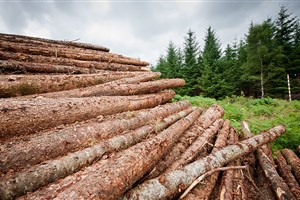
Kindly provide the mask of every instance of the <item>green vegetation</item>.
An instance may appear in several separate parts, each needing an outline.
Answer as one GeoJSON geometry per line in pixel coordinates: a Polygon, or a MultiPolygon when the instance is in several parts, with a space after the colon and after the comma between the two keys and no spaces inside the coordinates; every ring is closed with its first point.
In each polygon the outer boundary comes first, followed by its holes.
{"type": "Polygon", "coordinates": [[[284,100],[274,99],[269,98],[255,99],[235,96],[221,100],[217,100],[213,98],[206,98],[202,96],[193,97],[176,95],[174,101],[184,100],[188,100],[195,106],[203,108],[207,108],[213,104],[218,104],[222,106],[225,110],[225,114],[224,118],[230,120],[232,125],[236,127],[239,131],[240,127],[240,122],[243,120],[249,124],[251,131],[255,134],[280,124],[284,124],[287,129],[287,133],[282,136],[274,142],[273,141],[272,146],[273,150],[277,149],[288,148],[295,149],[300,143],[300,101],[293,101],[289,102],[284,100]]]}

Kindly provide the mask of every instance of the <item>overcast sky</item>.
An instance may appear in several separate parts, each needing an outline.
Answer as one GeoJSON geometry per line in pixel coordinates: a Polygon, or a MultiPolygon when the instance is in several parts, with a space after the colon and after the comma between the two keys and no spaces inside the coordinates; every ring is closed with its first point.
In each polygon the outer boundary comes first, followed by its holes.
{"type": "Polygon", "coordinates": [[[101,45],[110,48],[111,52],[125,55],[131,57],[135,57],[155,64],[159,56],[165,53],[168,44],[171,39],[176,45],[182,45],[184,37],[189,28],[197,33],[196,35],[202,49],[206,29],[210,26],[214,29],[221,42],[223,47],[234,41],[234,38],[241,39],[247,33],[250,22],[259,23],[266,19],[267,17],[276,18],[281,5],[285,4],[291,13],[300,18],[300,1],[242,1],[227,1],[223,0],[203,1],[89,1],[60,1],[56,0],[50,1],[25,1],[0,0],[0,32],[7,33],[20,34],[64,40],[74,40],[80,38],[80,42],[86,42],[101,45]]]}

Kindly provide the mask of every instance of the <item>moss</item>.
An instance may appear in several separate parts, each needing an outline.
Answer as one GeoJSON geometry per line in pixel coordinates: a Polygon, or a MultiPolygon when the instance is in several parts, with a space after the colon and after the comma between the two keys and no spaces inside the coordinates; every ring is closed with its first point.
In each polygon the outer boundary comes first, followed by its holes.
{"type": "Polygon", "coordinates": [[[35,94],[40,92],[40,90],[37,86],[29,84],[25,83],[27,84],[21,84],[10,88],[5,90],[4,89],[0,89],[0,98],[6,98],[20,96],[26,95],[35,94]]]}

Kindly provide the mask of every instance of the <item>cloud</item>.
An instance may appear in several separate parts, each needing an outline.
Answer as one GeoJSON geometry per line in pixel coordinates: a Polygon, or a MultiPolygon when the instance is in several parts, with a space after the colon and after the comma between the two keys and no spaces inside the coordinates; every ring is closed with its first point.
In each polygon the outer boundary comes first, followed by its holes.
{"type": "MultiPolygon", "coordinates": [[[[103,2],[91,1],[84,2],[80,1],[62,1],[54,0],[45,2],[24,1],[16,2],[0,2],[0,32],[29,35],[56,39],[71,40],[79,38],[81,42],[86,42],[93,43],[109,47],[112,52],[149,61],[154,64],[160,55],[164,54],[168,44],[171,40],[178,46],[182,45],[185,35],[189,28],[196,32],[197,37],[202,49],[203,47],[205,32],[208,26],[212,26],[224,47],[229,43],[233,42],[235,38],[240,39],[247,33],[250,22],[259,23],[269,17],[276,18],[281,3],[268,1],[210,1],[186,2],[182,1],[172,2],[163,1],[159,2],[148,1],[136,2],[107,1],[103,2]]],[[[296,2],[288,2],[287,6],[291,12],[295,15],[300,13],[300,5],[296,2]]]]}

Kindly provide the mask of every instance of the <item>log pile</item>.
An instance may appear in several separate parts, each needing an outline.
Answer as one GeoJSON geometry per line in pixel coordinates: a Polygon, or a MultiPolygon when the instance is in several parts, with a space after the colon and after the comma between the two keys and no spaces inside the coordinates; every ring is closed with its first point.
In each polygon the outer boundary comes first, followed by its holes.
{"type": "Polygon", "coordinates": [[[242,125],[242,132],[237,131],[228,120],[223,120],[224,110],[218,105],[213,105],[207,109],[195,108],[187,101],[169,103],[175,94],[172,88],[184,86],[184,81],[180,79],[169,79],[153,80],[161,74],[145,71],[148,63],[135,59],[111,53],[108,48],[89,44],[5,34],[0,34],[0,199],[173,199],[282,199],[299,199],[300,193],[299,180],[300,160],[294,152],[288,149],[276,152],[275,162],[268,144],[285,132],[285,126],[279,125],[254,136],[244,121],[242,125]]]}

